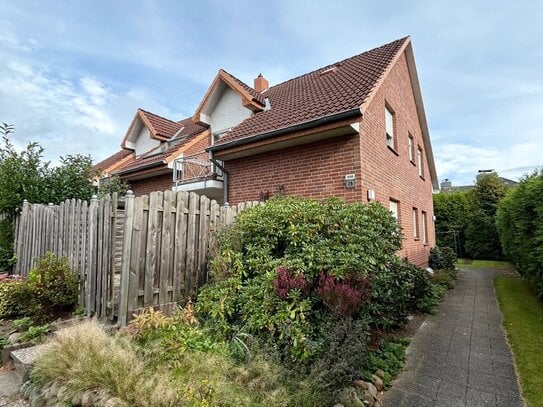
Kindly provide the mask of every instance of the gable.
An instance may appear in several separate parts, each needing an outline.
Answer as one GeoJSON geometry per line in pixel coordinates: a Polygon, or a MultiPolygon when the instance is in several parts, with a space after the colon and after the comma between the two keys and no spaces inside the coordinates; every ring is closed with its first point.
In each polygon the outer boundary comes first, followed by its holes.
{"type": "Polygon", "coordinates": [[[220,133],[237,125],[247,118],[251,117],[252,111],[244,107],[242,103],[242,97],[236,92],[229,87],[221,83],[215,90],[209,102],[203,110],[202,108],[201,120],[210,125],[213,134],[220,133]]]}
{"type": "Polygon", "coordinates": [[[148,152],[151,150],[160,146],[161,142],[155,139],[152,139],[150,132],[148,128],[143,125],[139,134],[136,138],[134,143],[134,147],[136,156],[139,156],[148,152]]]}
{"type": "Polygon", "coordinates": [[[264,99],[262,95],[225,71],[221,69],[218,73],[202,100],[195,113],[192,119],[197,123],[213,127],[211,131],[215,134],[238,125],[246,119],[252,116],[254,112],[263,110],[265,106],[264,99]]]}

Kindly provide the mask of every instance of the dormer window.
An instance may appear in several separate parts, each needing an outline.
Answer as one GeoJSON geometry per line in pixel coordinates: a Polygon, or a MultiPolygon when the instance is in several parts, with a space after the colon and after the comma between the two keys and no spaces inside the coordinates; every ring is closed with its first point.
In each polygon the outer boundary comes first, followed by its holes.
{"type": "Polygon", "coordinates": [[[392,149],[395,150],[394,126],[394,115],[392,111],[390,110],[388,106],[385,106],[385,122],[386,138],[387,146],[392,149]]]}

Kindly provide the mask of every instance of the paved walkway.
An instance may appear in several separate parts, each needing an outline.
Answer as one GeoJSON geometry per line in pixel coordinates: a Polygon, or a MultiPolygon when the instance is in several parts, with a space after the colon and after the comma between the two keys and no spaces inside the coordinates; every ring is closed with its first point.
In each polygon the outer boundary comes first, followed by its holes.
{"type": "Polygon", "coordinates": [[[15,371],[10,371],[6,372],[0,372],[0,407],[25,407],[30,405],[27,401],[22,399],[22,398],[19,394],[19,390],[22,384],[22,382],[20,378],[15,371]]]}
{"type": "Polygon", "coordinates": [[[468,407],[490,406],[497,407],[523,407],[511,352],[501,327],[502,318],[493,287],[493,278],[503,272],[490,269],[467,269],[459,272],[456,288],[448,292],[436,315],[429,316],[418,331],[408,349],[408,356],[404,372],[394,381],[390,390],[386,392],[383,401],[383,407],[447,407],[451,406],[468,407]]]}

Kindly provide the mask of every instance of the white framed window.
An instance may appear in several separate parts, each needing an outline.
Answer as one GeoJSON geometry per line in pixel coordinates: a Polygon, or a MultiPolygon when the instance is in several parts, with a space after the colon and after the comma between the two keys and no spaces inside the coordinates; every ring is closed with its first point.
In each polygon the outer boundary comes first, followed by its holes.
{"type": "Polygon", "coordinates": [[[395,200],[391,199],[389,201],[389,209],[392,214],[392,215],[397,221],[399,218],[399,202],[395,200]]]}
{"type": "Polygon", "coordinates": [[[417,157],[418,173],[420,177],[424,177],[423,158],[423,152],[421,147],[419,146],[418,145],[417,152],[417,157]]]}
{"type": "Polygon", "coordinates": [[[395,149],[394,129],[394,116],[390,109],[387,107],[385,107],[385,124],[386,134],[387,146],[393,149],[395,149]]]}
{"type": "Polygon", "coordinates": [[[425,211],[422,211],[421,214],[422,229],[422,233],[423,243],[426,244],[428,243],[427,222],[427,215],[425,211]]]}
{"type": "Polygon", "coordinates": [[[414,207],[413,210],[413,236],[415,240],[418,240],[420,238],[419,235],[419,224],[418,213],[418,209],[414,207]]]}
{"type": "Polygon", "coordinates": [[[413,164],[414,162],[414,140],[412,135],[410,133],[408,136],[408,153],[409,159],[413,164]]]}

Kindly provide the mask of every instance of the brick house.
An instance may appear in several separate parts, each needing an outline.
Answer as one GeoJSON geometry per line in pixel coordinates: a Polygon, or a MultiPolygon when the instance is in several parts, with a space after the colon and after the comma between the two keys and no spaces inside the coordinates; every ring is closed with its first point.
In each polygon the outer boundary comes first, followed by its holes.
{"type": "Polygon", "coordinates": [[[210,163],[205,150],[211,143],[211,133],[207,127],[196,123],[190,118],[179,121],[173,121],[142,109],[138,109],[121,143],[121,150],[95,165],[103,173],[99,183],[105,184],[111,176],[116,176],[129,184],[136,196],[147,194],[153,191],[171,189],[185,189],[207,195],[214,199],[222,199],[223,183],[210,163]]]}
{"type": "MultiPolygon", "coordinates": [[[[235,204],[243,201],[265,199],[278,193],[316,198],[339,196],[350,202],[378,201],[389,207],[402,226],[405,239],[401,254],[417,265],[426,266],[430,248],[435,245],[432,195],[439,187],[410,37],[407,37],[273,86],[261,74],[256,78],[253,89],[225,71],[220,69],[192,118],[193,123],[201,132],[196,137],[207,133],[209,165],[221,184],[224,201],[235,204]]],[[[133,147],[128,141],[134,140],[138,127],[126,133],[123,148],[133,147]]],[[[132,162],[138,160],[137,150],[132,162]]]]}

